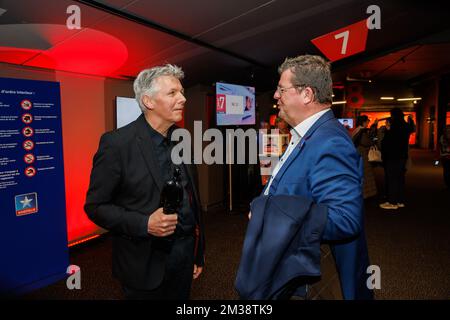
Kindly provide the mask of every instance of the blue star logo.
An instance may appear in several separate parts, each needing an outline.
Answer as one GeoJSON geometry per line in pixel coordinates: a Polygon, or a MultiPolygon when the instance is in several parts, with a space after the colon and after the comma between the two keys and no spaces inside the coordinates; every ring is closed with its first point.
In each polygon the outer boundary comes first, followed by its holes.
{"type": "Polygon", "coordinates": [[[34,213],[38,212],[37,192],[36,194],[36,192],[32,193],[29,193],[15,196],[15,202],[16,216],[20,216],[34,213]]]}
{"type": "Polygon", "coordinates": [[[31,204],[30,204],[33,200],[34,199],[29,199],[27,198],[29,197],[25,196],[24,200],[19,201],[22,203],[22,206],[23,204],[22,208],[30,207],[31,209],[31,204]]]}

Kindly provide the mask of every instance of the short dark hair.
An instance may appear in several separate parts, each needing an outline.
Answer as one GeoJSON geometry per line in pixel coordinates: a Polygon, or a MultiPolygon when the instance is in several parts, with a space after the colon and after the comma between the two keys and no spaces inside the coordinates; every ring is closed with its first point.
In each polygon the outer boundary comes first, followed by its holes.
{"type": "Polygon", "coordinates": [[[320,56],[314,55],[302,55],[294,58],[286,58],[279,68],[278,71],[280,75],[285,71],[289,69],[293,73],[292,84],[296,86],[304,86],[312,88],[314,92],[315,100],[321,103],[332,104],[332,81],[330,67],[330,63],[320,56]]]}
{"type": "Polygon", "coordinates": [[[366,115],[361,115],[357,117],[356,122],[356,126],[360,126],[361,125],[365,122],[369,120],[368,116],[366,115]]]}
{"type": "Polygon", "coordinates": [[[402,110],[400,108],[396,107],[390,110],[391,118],[391,123],[400,123],[405,122],[404,119],[404,114],[402,110]]]}

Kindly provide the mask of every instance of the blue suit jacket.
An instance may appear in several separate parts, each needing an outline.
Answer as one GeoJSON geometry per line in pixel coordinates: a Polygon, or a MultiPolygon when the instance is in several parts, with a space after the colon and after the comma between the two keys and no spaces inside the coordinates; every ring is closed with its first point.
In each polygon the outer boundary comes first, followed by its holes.
{"type": "Polygon", "coordinates": [[[366,272],[369,262],[364,229],[362,188],[363,166],[362,158],[355,148],[346,130],[335,118],[331,110],[320,117],[308,131],[280,169],[270,187],[269,194],[274,195],[296,195],[311,199],[315,204],[326,205],[328,212],[327,222],[322,240],[329,242],[336,262],[344,299],[373,299],[373,292],[367,288],[366,282],[368,277],[366,272]]]}
{"type": "Polygon", "coordinates": [[[321,236],[326,225],[327,213],[326,207],[314,204],[311,200],[300,196],[290,195],[271,195],[257,197],[251,204],[252,218],[248,225],[235,285],[241,299],[282,299],[290,297],[296,288],[320,280],[320,244],[321,236]]]}

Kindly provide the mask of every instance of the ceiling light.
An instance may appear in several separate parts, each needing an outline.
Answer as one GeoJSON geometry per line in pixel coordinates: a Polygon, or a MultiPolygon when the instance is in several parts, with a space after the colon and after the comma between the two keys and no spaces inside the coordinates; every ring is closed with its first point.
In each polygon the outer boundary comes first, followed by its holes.
{"type": "Polygon", "coordinates": [[[273,104],[273,108],[276,109],[277,107],[277,105],[275,104],[273,104]]]}
{"type": "Polygon", "coordinates": [[[380,100],[394,100],[394,97],[380,97],[380,100]]]}
{"type": "Polygon", "coordinates": [[[340,104],[344,104],[347,102],[344,100],[342,101],[335,101],[331,103],[334,105],[340,104]]]}
{"type": "Polygon", "coordinates": [[[346,81],[351,82],[371,82],[373,81],[369,79],[359,78],[355,78],[347,76],[346,79],[346,81]]]}
{"type": "Polygon", "coordinates": [[[417,97],[414,97],[410,98],[400,98],[396,100],[399,101],[415,101],[423,99],[419,97],[415,98],[417,97]]]}

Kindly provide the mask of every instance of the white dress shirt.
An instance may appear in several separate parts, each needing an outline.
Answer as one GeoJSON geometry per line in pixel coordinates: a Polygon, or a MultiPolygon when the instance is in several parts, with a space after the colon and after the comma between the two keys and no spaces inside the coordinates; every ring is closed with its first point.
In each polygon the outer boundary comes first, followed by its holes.
{"type": "Polygon", "coordinates": [[[321,111],[309,117],[297,125],[297,126],[290,130],[291,134],[291,138],[288,147],[281,158],[278,162],[273,171],[270,179],[264,192],[264,195],[268,195],[270,188],[272,182],[283,165],[285,163],[292,152],[301,140],[301,139],[314,124],[322,115],[332,109],[328,108],[321,111]]]}

